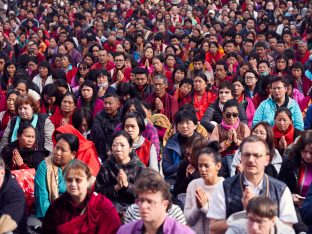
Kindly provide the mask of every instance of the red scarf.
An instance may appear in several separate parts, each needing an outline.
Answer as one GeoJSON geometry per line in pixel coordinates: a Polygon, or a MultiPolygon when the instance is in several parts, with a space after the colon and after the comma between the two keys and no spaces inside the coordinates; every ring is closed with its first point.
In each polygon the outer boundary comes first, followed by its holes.
{"type": "Polygon", "coordinates": [[[7,126],[7,125],[11,118],[15,116],[16,115],[11,115],[9,111],[7,110],[6,110],[2,119],[0,126],[0,130],[5,130],[7,126]]]}
{"type": "Polygon", "coordinates": [[[287,145],[289,145],[293,143],[294,139],[294,132],[295,130],[292,124],[288,127],[286,133],[284,133],[278,130],[278,129],[275,124],[273,127],[274,137],[274,143],[275,147],[279,148],[279,142],[282,136],[284,136],[287,143],[287,145]]]}

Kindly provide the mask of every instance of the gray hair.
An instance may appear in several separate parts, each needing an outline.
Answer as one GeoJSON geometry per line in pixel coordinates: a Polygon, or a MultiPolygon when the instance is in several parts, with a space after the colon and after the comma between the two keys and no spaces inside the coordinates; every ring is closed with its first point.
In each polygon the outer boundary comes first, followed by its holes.
{"type": "Polygon", "coordinates": [[[165,84],[168,84],[168,80],[166,76],[165,78],[165,76],[160,74],[161,75],[156,75],[153,79],[153,80],[157,80],[158,79],[163,80],[165,84]]]}

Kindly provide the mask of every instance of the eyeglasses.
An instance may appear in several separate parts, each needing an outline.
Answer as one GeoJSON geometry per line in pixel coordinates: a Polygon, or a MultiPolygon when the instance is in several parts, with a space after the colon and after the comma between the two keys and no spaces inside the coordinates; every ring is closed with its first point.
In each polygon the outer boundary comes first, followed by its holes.
{"type": "Polygon", "coordinates": [[[239,115],[239,113],[232,113],[228,112],[226,113],[225,114],[226,118],[228,118],[232,117],[237,118],[239,115]]]}
{"type": "Polygon", "coordinates": [[[118,63],[119,62],[124,62],[125,60],[118,59],[114,61],[118,63]]]}
{"type": "Polygon", "coordinates": [[[245,76],[245,79],[248,80],[255,79],[257,77],[253,76],[245,76]]]}
{"type": "Polygon", "coordinates": [[[147,206],[154,206],[158,203],[163,202],[161,201],[156,201],[144,198],[138,198],[140,199],[136,199],[136,204],[139,206],[143,205],[145,202],[149,205],[147,206]]]}
{"type": "Polygon", "coordinates": [[[244,152],[246,153],[242,153],[241,156],[247,158],[249,158],[253,156],[254,158],[259,159],[263,157],[264,156],[268,155],[269,154],[264,154],[254,153],[244,152]]]}

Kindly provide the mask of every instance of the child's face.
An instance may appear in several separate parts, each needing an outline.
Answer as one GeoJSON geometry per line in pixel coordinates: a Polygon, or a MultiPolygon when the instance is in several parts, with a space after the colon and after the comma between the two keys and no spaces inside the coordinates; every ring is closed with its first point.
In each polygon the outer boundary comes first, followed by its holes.
{"type": "Polygon", "coordinates": [[[192,86],[189,84],[183,84],[180,88],[180,93],[185,96],[189,94],[191,92],[192,86]]]}

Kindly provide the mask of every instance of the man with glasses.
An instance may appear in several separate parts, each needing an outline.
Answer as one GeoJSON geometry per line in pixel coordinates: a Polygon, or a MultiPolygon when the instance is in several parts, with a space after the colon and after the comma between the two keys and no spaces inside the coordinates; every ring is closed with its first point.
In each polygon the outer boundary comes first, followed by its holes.
{"type": "Polygon", "coordinates": [[[219,186],[209,202],[210,206],[207,215],[210,220],[210,233],[224,233],[228,226],[226,222],[226,219],[233,214],[246,209],[248,203],[253,197],[262,196],[268,197],[278,204],[279,212],[278,217],[285,223],[291,225],[298,222],[297,217],[293,202],[291,193],[289,189],[284,183],[269,176],[264,173],[265,167],[270,163],[270,150],[266,142],[255,136],[251,136],[243,140],[240,146],[241,158],[241,162],[244,169],[243,173],[226,179],[221,186],[219,186]]]}
{"type": "Polygon", "coordinates": [[[157,172],[148,168],[141,176],[138,180],[135,186],[135,192],[137,196],[137,204],[139,209],[139,213],[141,220],[132,222],[124,225],[118,230],[117,234],[140,233],[164,233],[177,234],[184,233],[184,234],[195,233],[188,227],[180,224],[174,219],[168,216],[167,211],[171,206],[171,194],[169,189],[169,185],[164,181],[161,175],[157,172]]]}
{"type": "Polygon", "coordinates": [[[276,111],[279,107],[286,107],[291,111],[292,115],[292,120],[294,127],[300,130],[303,130],[304,126],[302,115],[300,108],[297,102],[286,94],[287,90],[287,80],[282,77],[275,77],[271,82],[272,96],[261,102],[255,113],[252,126],[254,126],[258,123],[262,121],[267,121],[272,127],[274,124],[274,118],[276,111]]]}
{"type": "Polygon", "coordinates": [[[130,81],[131,69],[132,68],[126,67],[126,58],[125,54],[121,52],[116,52],[114,58],[115,68],[111,70],[111,75],[113,83],[115,83],[115,86],[122,82],[128,82],[130,81]]]}

